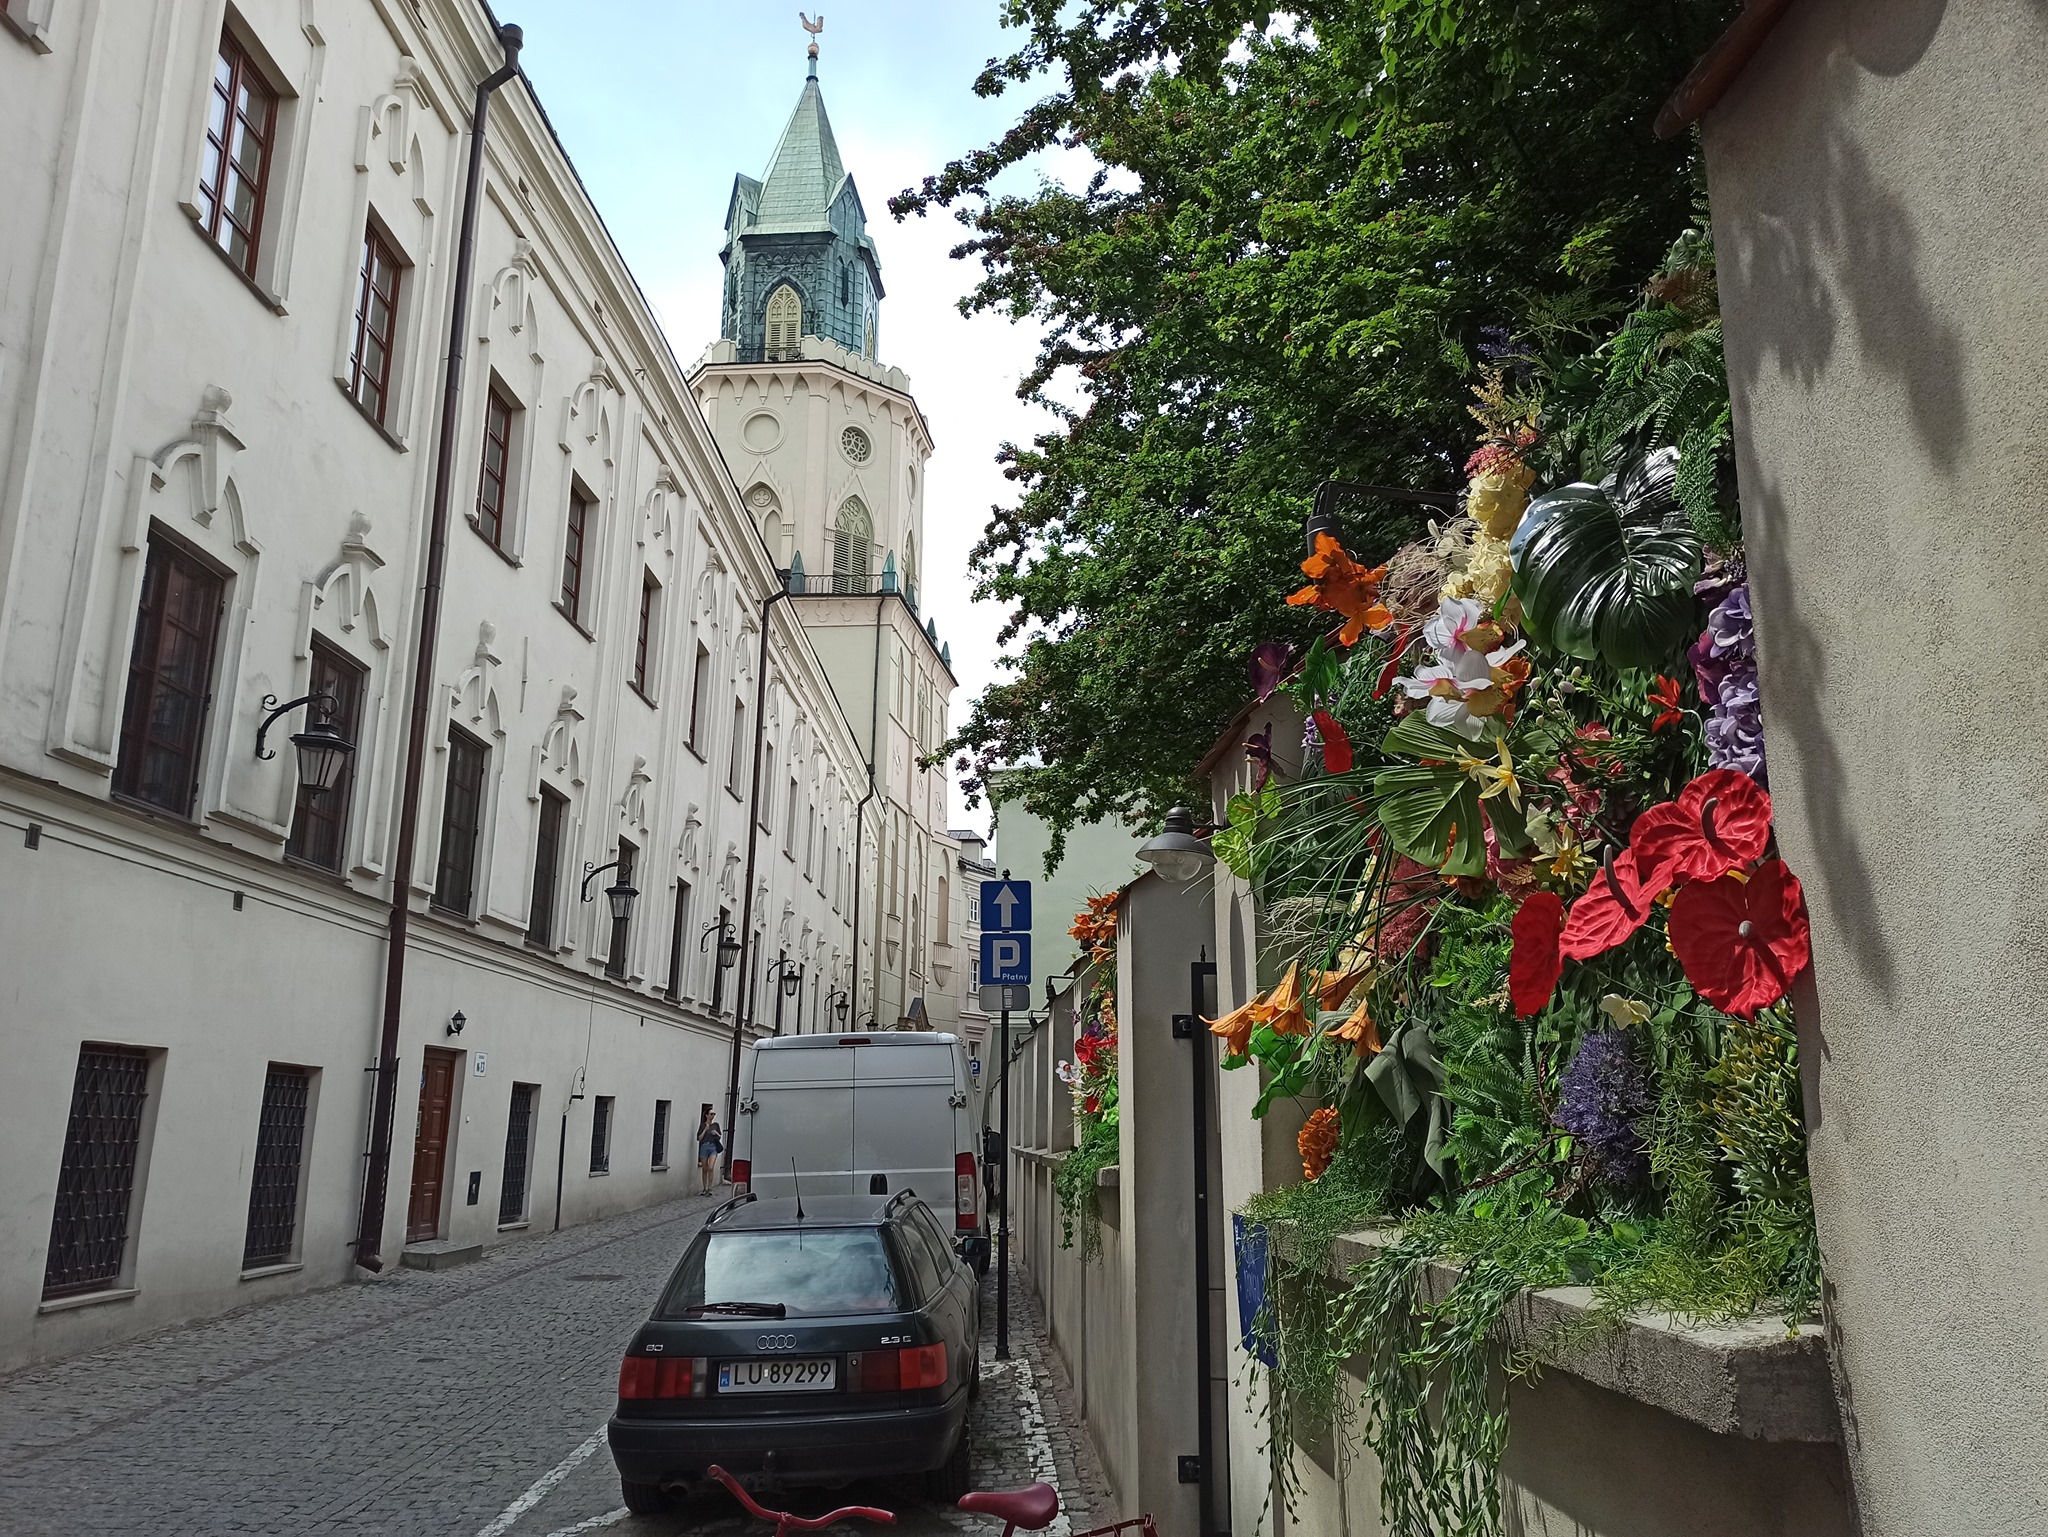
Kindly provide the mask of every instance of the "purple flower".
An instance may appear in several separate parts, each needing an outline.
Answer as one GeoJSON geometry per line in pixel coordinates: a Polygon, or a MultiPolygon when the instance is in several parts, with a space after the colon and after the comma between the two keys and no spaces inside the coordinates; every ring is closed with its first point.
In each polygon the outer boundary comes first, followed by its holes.
{"type": "Polygon", "coordinates": [[[1255,795],[1261,793],[1267,784],[1273,768],[1272,741],[1272,727],[1270,723],[1247,738],[1245,751],[1248,759],[1257,767],[1252,791],[1255,795]]]}
{"type": "Polygon", "coordinates": [[[1555,1124],[1577,1138],[1594,1176],[1620,1185],[1639,1185],[1649,1177],[1649,1164],[1638,1125],[1654,1106],[1647,1078],[1634,1055],[1627,1032],[1611,1029],[1587,1035],[1562,1078],[1560,1104],[1553,1118],[1555,1124]]]}
{"type": "Polygon", "coordinates": [[[1305,752],[1320,752],[1322,745],[1321,733],[1312,714],[1305,722],[1302,745],[1305,752]]]}
{"type": "Polygon", "coordinates": [[[1265,702],[1285,679],[1294,657],[1293,648],[1283,641],[1269,640],[1259,644],[1252,653],[1249,670],[1256,701],[1265,702]]]}
{"type": "Polygon", "coordinates": [[[1766,783],[1762,721],[1753,618],[1746,581],[1729,586],[1708,615],[1706,629],[1688,652],[1708,714],[1705,731],[1710,763],[1715,767],[1733,768],[1766,783]]]}

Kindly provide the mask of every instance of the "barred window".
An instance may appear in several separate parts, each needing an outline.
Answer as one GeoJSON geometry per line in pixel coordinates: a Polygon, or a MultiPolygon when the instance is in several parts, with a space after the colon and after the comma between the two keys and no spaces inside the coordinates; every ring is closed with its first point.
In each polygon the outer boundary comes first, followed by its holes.
{"type": "Polygon", "coordinates": [[[125,1263],[149,1067],[148,1053],[132,1047],[86,1045],[80,1050],[55,1202],[43,1293],[45,1300],[103,1290],[118,1285],[125,1263]]]}
{"type": "Polygon", "coordinates": [[[506,1138],[498,1221],[500,1225],[514,1224],[526,1219],[533,1113],[538,1090],[536,1085],[516,1083],[512,1087],[506,1138]]]}
{"type": "Polygon", "coordinates": [[[296,1236],[303,1141],[310,1098],[311,1075],[306,1068],[272,1065],[267,1072],[261,1109],[245,1239],[244,1270],[283,1264],[291,1260],[296,1236]]]}
{"type": "Polygon", "coordinates": [[[590,1172],[594,1174],[609,1172],[610,1146],[614,1101],[612,1096],[599,1096],[594,1101],[590,1172]]]}
{"type": "Polygon", "coordinates": [[[670,1100],[662,1099],[655,1102],[655,1107],[651,1164],[654,1170],[666,1169],[668,1163],[668,1138],[671,1104],[670,1100]]]}

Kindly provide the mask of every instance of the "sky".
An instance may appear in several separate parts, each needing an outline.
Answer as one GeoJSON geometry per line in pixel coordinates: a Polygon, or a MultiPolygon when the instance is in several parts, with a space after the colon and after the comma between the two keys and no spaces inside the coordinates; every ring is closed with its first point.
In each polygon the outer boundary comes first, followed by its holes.
{"type": "MultiPolygon", "coordinates": [[[[936,443],[927,474],[923,610],[951,647],[958,683],[951,721],[996,675],[1001,609],[971,602],[966,562],[994,504],[1014,499],[993,458],[1002,442],[1028,440],[1051,419],[1016,399],[1015,386],[1035,355],[1036,328],[995,316],[962,318],[955,304],[980,275],[980,264],[947,255],[968,233],[944,211],[898,224],[886,210],[889,197],[1004,132],[1036,91],[987,102],[973,95],[972,80],[990,57],[1010,51],[1018,35],[997,25],[998,0],[834,0],[824,17],[819,75],[829,117],[879,250],[884,288],[878,354],[907,373],[936,443]]],[[[524,27],[523,68],[686,369],[718,335],[722,223],[735,172],[761,175],[805,80],[807,36],[794,6],[751,0],[493,0],[499,18],[524,27]]],[[[1017,168],[1000,187],[1028,192],[1040,174],[1085,174],[1081,167],[1055,163],[1017,168]]],[[[952,826],[987,830],[987,809],[968,811],[951,772],[952,826]]]]}

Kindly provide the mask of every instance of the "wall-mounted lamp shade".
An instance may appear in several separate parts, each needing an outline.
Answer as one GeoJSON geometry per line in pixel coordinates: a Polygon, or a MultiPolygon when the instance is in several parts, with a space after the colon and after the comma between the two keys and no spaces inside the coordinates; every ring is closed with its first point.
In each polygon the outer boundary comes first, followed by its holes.
{"type": "Polygon", "coordinates": [[[843,1026],[849,1011],[849,998],[842,994],[835,1005],[835,1014],[843,1026]]]}
{"type": "Polygon", "coordinates": [[[801,978],[799,971],[793,968],[786,968],[783,973],[781,981],[782,990],[786,996],[795,996],[800,986],[801,978]]]}
{"type": "Polygon", "coordinates": [[[732,936],[729,931],[721,936],[718,945],[718,964],[721,969],[730,969],[737,963],[742,947],[738,939],[732,936]]]}
{"type": "Polygon", "coordinates": [[[466,1015],[462,1012],[457,1010],[452,1016],[448,1024],[448,1033],[452,1036],[458,1036],[462,1034],[466,1024],[466,1015]]]}
{"type": "Polygon", "coordinates": [[[300,785],[311,795],[325,795],[337,784],[355,747],[330,721],[320,720],[291,736],[298,755],[300,785]]]}
{"type": "Polygon", "coordinates": [[[1179,883],[1189,882],[1201,875],[1215,857],[1207,842],[1195,836],[1190,813],[1184,807],[1175,807],[1168,812],[1162,832],[1146,842],[1136,851],[1139,858],[1147,863],[1165,879],[1179,883]]]}
{"type": "Polygon", "coordinates": [[[637,889],[620,880],[604,890],[614,922],[625,923],[630,921],[633,905],[639,893],[637,889]]]}

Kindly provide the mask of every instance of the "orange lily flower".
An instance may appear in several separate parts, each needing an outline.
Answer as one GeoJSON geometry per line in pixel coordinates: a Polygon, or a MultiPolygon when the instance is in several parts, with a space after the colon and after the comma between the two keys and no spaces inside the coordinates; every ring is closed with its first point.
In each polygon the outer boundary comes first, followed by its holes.
{"type": "Polygon", "coordinates": [[[1349,970],[1323,972],[1318,985],[1318,1001],[1322,1010],[1334,1010],[1342,1006],[1360,982],[1369,977],[1374,969],[1370,960],[1361,962],[1349,970]]]}
{"type": "Polygon", "coordinates": [[[1266,998],[1261,1008],[1262,1018],[1257,1022],[1267,1024],[1279,1035],[1307,1036],[1313,1032],[1304,1009],[1300,983],[1299,962],[1292,964],[1286,976],[1266,998]]]}
{"type": "Polygon", "coordinates": [[[1369,1014],[1369,996],[1361,999],[1350,1016],[1331,1032],[1335,1037],[1353,1043],[1355,1055],[1362,1056],[1376,1055],[1384,1048],[1375,1023],[1369,1014]]]}
{"type": "Polygon", "coordinates": [[[1315,553],[1301,563],[1301,569],[1312,581],[1286,599],[1290,606],[1315,606],[1343,615],[1346,621],[1337,638],[1344,647],[1354,645],[1367,630],[1378,631],[1392,625],[1393,615],[1379,600],[1379,587],[1386,574],[1387,567],[1366,568],[1351,559],[1334,537],[1318,532],[1315,553]]]}
{"type": "Polygon", "coordinates": [[[1252,1013],[1260,1001],[1255,999],[1213,1021],[1206,1021],[1211,1033],[1224,1041],[1227,1056],[1245,1056],[1248,1052],[1250,1035],[1257,1022],[1252,1013]]]}

